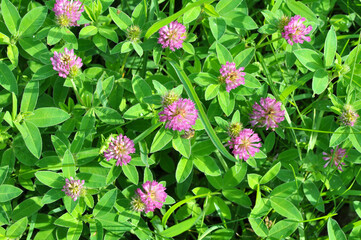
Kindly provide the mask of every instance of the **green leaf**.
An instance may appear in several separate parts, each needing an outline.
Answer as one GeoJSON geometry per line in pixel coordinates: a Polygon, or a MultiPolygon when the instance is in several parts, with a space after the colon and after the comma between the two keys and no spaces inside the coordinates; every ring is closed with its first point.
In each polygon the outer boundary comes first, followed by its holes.
{"type": "Polygon", "coordinates": [[[332,25],[326,37],[324,49],[324,60],[326,68],[330,67],[333,63],[334,58],[336,53],[337,47],[337,36],[335,30],[333,26],[332,25]]]}
{"type": "Polygon", "coordinates": [[[240,11],[230,11],[230,12],[223,16],[226,21],[227,25],[231,26],[235,28],[238,28],[242,30],[251,30],[256,29],[259,27],[258,26],[254,20],[249,16],[240,11]]]}
{"type": "Polygon", "coordinates": [[[41,202],[41,197],[37,196],[37,197],[28,198],[15,207],[12,213],[12,218],[15,222],[16,221],[24,217],[28,217],[37,212],[41,209],[43,205],[41,202]]]}
{"type": "Polygon", "coordinates": [[[143,49],[142,47],[139,43],[135,42],[130,43],[132,44],[133,48],[141,58],[142,54],[143,56],[143,49]]]}
{"type": "Polygon", "coordinates": [[[180,134],[179,135],[178,133],[176,138],[173,138],[172,143],[174,149],[184,156],[184,157],[189,158],[191,154],[191,144],[189,139],[182,138],[180,134]]]}
{"type": "Polygon", "coordinates": [[[165,127],[162,127],[157,133],[154,138],[151,147],[150,152],[152,153],[160,150],[165,146],[171,141],[173,137],[173,133],[169,130],[165,129],[165,127]]]}
{"type": "Polygon", "coordinates": [[[80,222],[78,222],[76,227],[74,228],[70,227],[67,233],[66,239],[69,240],[78,240],[80,238],[83,228],[83,224],[80,220],[80,222]]]}
{"type": "Polygon", "coordinates": [[[192,159],[194,164],[199,170],[207,175],[212,176],[219,176],[221,173],[219,168],[215,161],[212,157],[208,156],[193,156],[192,159]]]}
{"type": "Polygon", "coordinates": [[[191,22],[197,19],[201,12],[201,7],[196,7],[194,8],[193,8],[185,13],[184,12],[183,20],[183,24],[186,24],[191,22]]]}
{"type": "Polygon", "coordinates": [[[124,119],[128,119],[127,120],[140,118],[147,114],[149,112],[145,109],[147,108],[141,107],[144,106],[138,103],[127,110],[123,115],[124,119]]]}
{"type": "Polygon", "coordinates": [[[198,217],[193,217],[175,225],[159,233],[163,236],[166,237],[174,237],[179,235],[188,230],[195,224],[198,219],[198,217]]]}
{"type": "Polygon", "coordinates": [[[247,171],[247,164],[244,162],[235,165],[228,170],[227,170],[225,175],[224,176],[223,184],[225,188],[231,188],[235,187],[239,184],[240,184],[246,175],[247,171]]]}
{"type": "Polygon", "coordinates": [[[94,217],[101,216],[99,215],[104,215],[109,212],[110,212],[114,205],[116,201],[117,197],[117,190],[116,188],[107,192],[99,201],[95,207],[94,206],[93,213],[94,217]]]}
{"type": "Polygon", "coordinates": [[[152,95],[152,91],[150,87],[144,79],[139,76],[135,75],[132,81],[132,87],[135,95],[139,102],[142,102],[144,97],[152,95]]]}
{"type": "Polygon", "coordinates": [[[284,198],[276,197],[270,197],[271,205],[274,209],[275,211],[281,215],[290,219],[295,219],[293,220],[301,221],[303,220],[302,215],[298,209],[289,201],[284,198]]]}
{"type": "Polygon", "coordinates": [[[45,44],[38,40],[31,38],[25,38],[19,40],[20,46],[31,56],[39,60],[45,64],[49,64],[49,60],[52,55],[49,51],[45,44]]]}
{"type": "Polygon", "coordinates": [[[18,65],[18,61],[19,53],[17,46],[14,44],[9,44],[7,47],[7,55],[9,59],[14,67],[18,65]]]}
{"type": "Polygon", "coordinates": [[[62,33],[62,37],[64,41],[68,43],[68,49],[78,49],[78,42],[77,38],[69,29],[65,28],[61,28],[62,33]]]}
{"type": "Polygon", "coordinates": [[[325,212],[324,204],[322,200],[322,198],[318,189],[311,179],[309,179],[304,183],[303,188],[304,192],[306,197],[311,204],[317,208],[315,209],[317,209],[322,212],[325,212]]]}
{"type": "Polygon", "coordinates": [[[74,159],[72,153],[68,150],[67,149],[64,155],[62,166],[62,170],[64,178],[68,178],[69,179],[71,177],[75,178],[76,174],[76,168],[74,159]]]}
{"type": "Polygon", "coordinates": [[[216,43],[216,49],[217,57],[221,65],[222,64],[223,65],[227,63],[225,62],[233,62],[233,59],[231,54],[226,47],[225,47],[220,43],[216,43]]]}
{"type": "Polygon", "coordinates": [[[204,126],[206,131],[213,143],[222,154],[230,160],[236,162],[236,160],[227,150],[219,139],[211,125],[209,120],[197,95],[192,85],[192,84],[185,73],[174,60],[169,60],[169,62],[175,71],[181,82],[182,82],[185,89],[189,97],[195,104],[199,114],[199,116],[204,126]]]}
{"type": "Polygon", "coordinates": [[[29,81],[26,86],[24,90],[23,96],[22,98],[20,112],[30,112],[34,110],[38,99],[39,93],[39,82],[37,81],[29,81]]]}
{"type": "Polygon", "coordinates": [[[13,74],[9,68],[5,63],[1,62],[0,63],[0,85],[7,90],[16,94],[18,94],[18,89],[17,82],[13,74]]]}
{"type": "Polygon", "coordinates": [[[273,149],[275,142],[275,134],[276,133],[272,132],[268,134],[265,140],[264,146],[266,150],[267,154],[268,153],[273,149]]]}
{"type": "Polygon", "coordinates": [[[106,38],[116,43],[118,43],[118,36],[117,34],[112,28],[108,27],[101,27],[98,29],[100,34],[101,35],[106,38]]]}
{"type": "Polygon", "coordinates": [[[73,216],[68,213],[66,213],[56,219],[54,223],[55,225],[65,227],[76,227],[77,225],[77,221],[73,216]]]}
{"type": "Polygon", "coordinates": [[[96,114],[102,122],[112,125],[116,125],[124,123],[124,121],[120,113],[119,113],[115,110],[111,108],[105,107],[98,107],[94,109],[96,114]]]}
{"type": "Polygon", "coordinates": [[[106,39],[107,38],[105,38],[99,34],[96,34],[93,38],[93,42],[97,48],[101,50],[102,52],[106,52],[107,51],[108,43],[106,39]]]}
{"type": "Polygon", "coordinates": [[[52,27],[48,33],[47,38],[47,44],[49,45],[53,45],[57,43],[62,39],[63,35],[62,31],[60,27],[53,27],[53,29],[52,27]]]}
{"type": "MultiPolygon", "coordinates": [[[[252,60],[254,56],[255,52],[255,48],[251,47],[252,48],[248,48],[242,51],[235,57],[234,61],[236,65],[237,68],[242,67],[246,67],[252,60]]],[[[246,77],[248,75],[247,73],[246,77]]]]}
{"type": "Polygon", "coordinates": [[[320,94],[327,88],[329,79],[328,78],[328,73],[325,69],[321,68],[322,69],[318,69],[315,71],[312,83],[312,87],[314,94],[320,94]]]}
{"type": "Polygon", "coordinates": [[[218,102],[222,110],[226,115],[226,116],[230,116],[232,113],[234,109],[235,103],[234,95],[233,94],[229,94],[224,88],[220,91],[219,90],[218,98],[218,102]]]}
{"type": "Polygon", "coordinates": [[[214,37],[217,41],[222,37],[226,30],[226,23],[224,19],[222,18],[209,18],[209,25],[212,33],[214,37]]]}
{"type": "Polygon", "coordinates": [[[261,179],[260,182],[260,184],[265,184],[272,180],[275,176],[276,177],[280,170],[281,166],[281,162],[279,162],[271,168],[261,179]]]}
{"type": "Polygon", "coordinates": [[[211,84],[206,88],[205,95],[205,100],[209,100],[212,99],[218,95],[220,86],[219,84],[211,84]]]}
{"type": "Polygon", "coordinates": [[[11,185],[3,184],[4,185],[0,185],[0,202],[6,202],[11,200],[19,196],[23,191],[20,189],[16,187],[11,185]]]}
{"type": "Polygon", "coordinates": [[[221,15],[226,15],[231,11],[235,9],[242,1],[243,0],[235,0],[231,1],[227,0],[222,0],[218,2],[216,6],[216,11],[221,15]]]}
{"type": "Polygon", "coordinates": [[[45,65],[41,67],[33,74],[32,81],[37,81],[45,79],[50,77],[58,73],[54,70],[52,65],[45,65]]]}
{"type": "Polygon", "coordinates": [[[361,131],[361,128],[359,127],[351,127],[349,136],[349,140],[350,140],[352,144],[356,149],[358,151],[361,153],[361,134],[358,133],[361,131]]]}
{"type": "Polygon", "coordinates": [[[260,237],[265,238],[268,236],[269,231],[267,227],[263,221],[259,218],[248,218],[249,222],[250,223],[252,228],[256,234],[260,237]]]}
{"type": "Polygon", "coordinates": [[[39,130],[33,123],[29,122],[24,122],[20,126],[20,124],[15,122],[14,124],[21,134],[24,141],[26,145],[29,150],[35,157],[39,159],[41,155],[42,149],[42,140],[41,135],[39,130]]]}
{"type": "Polygon", "coordinates": [[[135,166],[128,164],[127,165],[123,165],[122,168],[125,175],[130,181],[136,185],[138,184],[139,180],[139,175],[137,170],[135,166]]]}
{"type": "Polygon", "coordinates": [[[106,186],[106,178],[105,176],[91,173],[87,173],[83,172],[85,173],[78,173],[76,177],[85,181],[85,187],[92,188],[101,188],[106,186]]]}
{"type": "Polygon", "coordinates": [[[26,229],[28,224],[28,220],[27,217],[23,217],[25,218],[20,219],[16,222],[7,228],[6,235],[7,238],[9,238],[13,239],[20,238],[23,233],[24,233],[26,229]]]}
{"type": "Polygon", "coordinates": [[[306,18],[307,21],[311,21],[315,23],[318,23],[318,20],[316,16],[311,9],[308,8],[305,4],[300,1],[290,0],[286,0],[288,1],[286,3],[288,7],[294,14],[299,15],[305,18],[306,18]]]}
{"type": "Polygon", "coordinates": [[[25,37],[33,35],[43,24],[46,18],[48,10],[46,7],[38,7],[29,11],[22,19],[20,23],[19,29],[19,33],[21,37],[25,37]]]}
{"type": "Polygon", "coordinates": [[[226,189],[222,191],[222,193],[224,196],[226,198],[231,201],[243,206],[248,207],[249,207],[253,204],[252,203],[249,197],[242,191],[238,189],[234,188],[235,189],[226,189]]]}
{"type": "Polygon", "coordinates": [[[334,147],[339,145],[343,142],[349,137],[350,131],[350,127],[346,126],[342,126],[338,128],[337,128],[332,135],[330,140],[329,147],[334,147]]]}
{"type": "Polygon", "coordinates": [[[130,18],[130,17],[120,10],[116,9],[112,7],[109,10],[110,15],[112,19],[115,23],[121,30],[126,31],[127,28],[132,25],[132,21],[130,18]]]}
{"type": "Polygon", "coordinates": [[[1,186],[8,177],[9,166],[7,165],[3,166],[1,166],[0,169],[0,184],[1,186]]]}
{"type": "Polygon", "coordinates": [[[119,176],[122,170],[122,168],[118,166],[116,166],[115,163],[109,171],[106,179],[106,183],[107,185],[116,180],[119,176]]]}
{"type": "Polygon", "coordinates": [[[289,236],[290,235],[297,229],[298,225],[298,223],[294,221],[290,220],[286,219],[288,220],[282,220],[276,223],[269,231],[269,237],[271,240],[275,240],[284,239],[284,238],[289,236]]]}
{"type": "Polygon", "coordinates": [[[176,177],[177,183],[181,183],[185,181],[188,177],[192,171],[193,167],[193,163],[192,160],[188,159],[189,158],[182,157],[178,163],[176,171],[176,177]]]}
{"type": "Polygon", "coordinates": [[[323,69],[323,62],[321,58],[317,52],[310,49],[297,49],[299,50],[294,50],[293,52],[299,61],[308,69],[313,72],[319,69],[323,69]]]}
{"type": "Polygon", "coordinates": [[[9,31],[12,35],[15,35],[17,31],[20,24],[21,18],[18,12],[16,7],[8,0],[2,0],[1,5],[1,10],[2,16],[7,27],[9,31]]]}
{"type": "Polygon", "coordinates": [[[87,27],[83,27],[79,33],[79,38],[86,38],[92,36],[93,36],[98,33],[98,29],[94,26],[85,26],[87,27]]]}
{"type": "Polygon", "coordinates": [[[43,127],[47,127],[57,125],[65,121],[70,118],[70,115],[63,110],[59,108],[51,107],[46,107],[42,108],[39,108],[35,110],[33,115],[30,115],[25,118],[26,122],[30,122],[41,128],[43,127]]]}
{"type": "MultiPolygon", "coordinates": [[[[51,189],[47,192],[46,192],[41,201],[41,203],[45,205],[45,204],[49,204],[54,202],[64,197],[65,195],[64,191],[63,191],[60,189],[51,189]]],[[[64,183],[63,184],[64,186],[64,183]]]]}
{"type": "Polygon", "coordinates": [[[58,189],[63,187],[65,183],[65,179],[59,174],[54,172],[48,171],[39,171],[35,173],[36,178],[42,183],[47,186],[54,188],[58,188],[58,189]]]}
{"type": "Polygon", "coordinates": [[[327,222],[327,229],[329,240],[345,240],[347,239],[345,234],[340,227],[336,220],[329,218],[327,222]]]}

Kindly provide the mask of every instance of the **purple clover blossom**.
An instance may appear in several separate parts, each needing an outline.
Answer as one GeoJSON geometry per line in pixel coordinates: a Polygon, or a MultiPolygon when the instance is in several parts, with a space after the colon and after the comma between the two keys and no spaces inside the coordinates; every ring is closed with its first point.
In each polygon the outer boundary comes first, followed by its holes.
{"type": "Polygon", "coordinates": [[[195,123],[198,116],[198,112],[195,105],[192,101],[188,99],[183,99],[181,98],[167,106],[164,107],[164,110],[159,113],[161,123],[162,122],[166,122],[165,128],[180,131],[184,130],[186,131],[190,130],[195,123]]]}
{"type": "Polygon", "coordinates": [[[337,148],[339,147],[337,145],[336,149],[331,149],[330,154],[328,154],[325,152],[322,153],[322,154],[327,157],[323,157],[324,160],[328,162],[324,165],[324,169],[325,168],[330,164],[331,167],[333,164],[339,169],[337,170],[343,171],[342,166],[343,165],[345,165],[345,163],[341,162],[342,159],[347,157],[346,152],[346,150],[341,148],[337,148]]]}
{"type": "Polygon", "coordinates": [[[50,58],[54,70],[58,71],[60,77],[66,78],[69,77],[67,76],[72,77],[76,76],[79,70],[82,66],[82,59],[74,54],[74,50],[69,50],[66,48],[64,48],[64,53],[59,53],[55,51],[54,56],[50,58]]]}
{"type": "Polygon", "coordinates": [[[242,72],[244,69],[244,67],[240,67],[239,69],[236,69],[235,63],[232,63],[226,62],[226,64],[221,66],[220,72],[222,76],[222,78],[221,78],[226,84],[226,91],[229,92],[233,89],[237,88],[238,86],[243,85],[245,84],[245,80],[244,76],[247,75],[243,72],[242,72]]]}
{"type": "Polygon", "coordinates": [[[268,97],[266,98],[261,98],[260,103],[261,104],[255,103],[253,106],[253,112],[250,116],[251,121],[250,122],[252,126],[262,127],[266,126],[266,130],[270,129],[269,128],[273,129],[279,126],[276,124],[279,123],[283,121],[284,119],[285,111],[281,111],[281,102],[278,102],[274,99],[268,97]]]}
{"type": "Polygon", "coordinates": [[[71,178],[69,179],[64,180],[66,181],[65,185],[63,187],[62,191],[64,191],[66,195],[71,197],[75,202],[81,194],[83,190],[84,180],[74,180],[73,177],[69,177],[71,178]]]}
{"type": "Polygon", "coordinates": [[[340,120],[344,125],[349,126],[354,126],[354,125],[357,120],[359,116],[353,109],[351,105],[346,105],[344,108],[344,110],[341,115],[340,118],[340,120]]]}
{"type": "Polygon", "coordinates": [[[116,165],[117,166],[127,165],[131,160],[131,156],[129,154],[135,153],[134,142],[127,137],[121,134],[115,138],[111,137],[108,149],[104,152],[104,157],[105,157],[107,161],[113,159],[117,160],[116,165]]]}
{"type": "Polygon", "coordinates": [[[260,152],[259,148],[261,147],[261,143],[259,143],[261,140],[258,136],[253,130],[245,128],[238,133],[240,134],[236,137],[232,137],[230,141],[228,141],[228,146],[233,150],[232,152],[237,159],[242,159],[246,161],[248,160],[250,156],[255,156],[255,153],[260,152]]]}
{"type": "MultiPolygon", "coordinates": [[[[146,181],[142,186],[144,190],[144,193],[139,187],[136,191],[136,193],[144,204],[145,204],[145,208],[144,209],[145,213],[152,212],[157,208],[159,209],[162,208],[163,204],[164,203],[167,196],[167,193],[165,192],[166,188],[161,184],[155,181],[146,181]]],[[[141,205],[138,199],[137,203],[138,203],[140,207],[141,205]]],[[[133,205],[133,209],[134,207],[136,205],[133,205]]],[[[137,199],[137,196],[134,198],[137,199]]]]}
{"type": "Polygon", "coordinates": [[[290,18],[290,20],[286,26],[284,26],[284,32],[281,33],[283,38],[285,38],[290,45],[293,45],[294,43],[298,43],[302,44],[305,41],[310,42],[311,40],[312,39],[308,36],[304,36],[310,33],[312,29],[312,26],[310,26],[306,27],[303,23],[306,19],[298,15],[294,15],[296,16],[290,18]]]}
{"type": "Polygon", "coordinates": [[[76,1],[70,0],[72,1],[64,0],[56,0],[53,10],[55,13],[58,22],[61,27],[78,26],[80,25],[76,22],[80,19],[81,15],[81,14],[84,10],[84,7],[81,1],[76,1]]]}
{"type": "Polygon", "coordinates": [[[159,34],[160,36],[158,40],[158,43],[162,44],[162,48],[166,48],[168,47],[173,51],[182,47],[183,40],[186,38],[186,30],[185,26],[181,24],[176,21],[174,21],[170,23],[170,24],[163,27],[159,30],[159,34]]]}

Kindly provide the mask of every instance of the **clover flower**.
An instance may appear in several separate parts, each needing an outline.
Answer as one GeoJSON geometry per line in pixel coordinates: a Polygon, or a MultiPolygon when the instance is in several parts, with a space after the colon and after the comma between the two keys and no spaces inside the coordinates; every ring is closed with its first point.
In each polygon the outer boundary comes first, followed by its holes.
{"type": "Polygon", "coordinates": [[[251,121],[250,122],[252,126],[255,126],[262,127],[266,126],[266,130],[270,129],[269,128],[273,129],[279,126],[276,124],[279,123],[283,121],[284,119],[285,111],[281,111],[281,102],[278,102],[274,99],[268,97],[266,98],[261,98],[260,103],[261,104],[255,103],[253,106],[253,112],[250,116],[251,121]]]}
{"type": "Polygon", "coordinates": [[[73,177],[69,177],[71,178],[69,179],[64,180],[66,181],[65,185],[63,187],[62,191],[64,191],[66,195],[71,197],[75,202],[81,194],[83,190],[84,180],[74,180],[73,177]]]}
{"type": "Polygon", "coordinates": [[[104,152],[104,156],[108,162],[111,158],[117,160],[116,165],[117,166],[127,165],[131,160],[131,156],[129,154],[135,153],[134,142],[127,137],[121,134],[115,138],[113,137],[110,138],[110,142],[107,150],[105,151],[104,152]]]}
{"type": "Polygon", "coordinates": [[[74,54],[74,50],[69,50],[66,48],[64,48],[64,53],[59,53],[55,51],[54,56],[50,58],[54,70],[58,71],[59,76],[65,78],[69,77],[73,77],[77,75],[79,70],[82,66],[82,59],[74,54]]]}
{"type": "Polygon", "coordinates": [[[166,191],[165,193],[166,188],[161,184],[155,181],[146,181],[142,186],[144,190],[144,193],[139,187],[136,191],[136,194],[138,194],[141,200],[145,205],[144,209],[145,213],[152,212],[157,208],[159,209],[162,208],[163,204],[164,203],[167,196],[166,191]]]}
{"type": "Polygon", "coordinates": [[[134,42],[138,42],[140,40],[141,32],[141,28],[140,30],[139,26],[133,25],[127,28],[127,34],[126,32],[127,38],[130,40],[128,41],[134,42]]]}
{"type": "Polygon", "coordinates": [[[239,135],[231,138],[227,145],[233,150],[232,152],[234,156],[238,159],[242,159],[246,161],[248,160],[250,156],[255,156],[255,153],[259,152],[259,148],[261,147],[261,143],[259,143],[261,140],[258,136],[253,130],[245,128],[239,132],[239,135]]]}
{"type": "Polygon", "coordinates": [[[237,88],[238,86],[246,84],[245,83],[245,77],[244,79],[245,73],[241,71],[245,70],[244,69],[244,67],[240,67],[239,69],[236,69],[235,63],[232,63],[226,62],[226,64],[221,67],[220,71],[221,75],[220,79],[221,81],[226,83],[226,91],[229,92],[233,89],[237,88]]]}
{"type": "Polygon", "coordinates": [[[331,149],[330,154],[328,154],[325,152],[322,153],[322,154],[327,157],[323,157],[324,160],[328,162],[324,165],[324,169],[325,168],[330,164],[331,167],[333,164],[339,169],[337,170],[343,171],[342,166],[343,165],[345,165],[345,163],[341,162],[342,159],[347,157],[346,152],[346,150],[341,148],[337,148],[339,147],[337,145],[336,149],[331,149]]]}
{"type": "Polygon", "coordinates": [[[359,115],[353,110],[351,105],[346,105],[344,108],[344,110],[341,115],[340,118],[340,120],[344,125],[349,126],[354,126],[355,122],[356,122],[359,115]]]}
{"type": "Polygon", "coordinates": [[[165,107],[170,105],[179,99],[179,96],[175,93],[173,93],[175,92],[171,90],[169,91],[163,96],[162,101],[162,105],[165,107]]]}
{"type": "Polygon", "coordinates": [[[283,38],[285,38],[290,45],[293,45],[294,43],[298,43],[302,44],[305,41],[310,42],[311,40],[312,39],[308,36],[304,36],[310,33],[312,29],[312,25],[307,27],[302,23],[306,20],[305,19],[298,15],[294,15],[296,16],[290,18],[290,20],[286,26],[284,26],[284,32],[281,33],[283,38]]]}
{"type": "Polygon", "coordinates": [[[241,131],[243,127],[242,123],[236,122],[232,123],[231,123],[228,128],[228,133],[231,138],[237,137],[241,131]]]}
{"type": "Polygon", "coordinates": [[[84,10],[84,7],[81,1],[76,1],[70,0],[72,1],[64,0],[56,0],[53,10],[54,11],[57,18],[58,24],[62,27],[78,26],[80,25],[76,22],[80,19],[81,15],[81,14],[84,10]]]}
{"type": "Polygon", "coordinates": [[[186,131],[190,130],[195,123],[198,116],[198,112],[195,108],[195,104],[190,100],[181,98],[164,108],[164,110],[159,113],[161,123],[162,122],[166,122],[165,128],[180,131],[184,130],[186,131]]]}
{"type": "Polygon", "coordinates": [[[186,30],[185,26],[181,24],[176,21],[169,23],[169,26],[167,25],[163,27],[159,30],[159,34],[160,36],[158,40],[158,43],[162,44],[162,48],[166,48],[168,47],[173,51],[182,47],[183,40],[186,38],[186,30]]]}
{"type": "Polygon", "coordinates": [[[131,202],[131,206],[134,211],[141,212],[145,210],[146,206],[144,202],[142,200],[139,194],[136,192],[135,196],[133,197],[131,202]]]}

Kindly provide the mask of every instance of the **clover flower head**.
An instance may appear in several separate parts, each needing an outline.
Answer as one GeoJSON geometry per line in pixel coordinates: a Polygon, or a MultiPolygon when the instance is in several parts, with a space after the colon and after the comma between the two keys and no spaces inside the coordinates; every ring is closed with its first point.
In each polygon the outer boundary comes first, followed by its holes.
{"type": "Polygon", "coordinates": [[[230,124],[228,129],[228,133],[231,138],[239,136],[239,134],[241,131],[243,127],[242,123],[236,122],[230,124]]]}
{"type": "Polygon", "coordinates": [[[72,178],[71,176],[70,179],[66,179],[65,182],[66,182],[64,186],[63,187],[62,191],[64,191],[66,195],[71,197],[75,202],[82,193],[84,185],[84,180],[74,180],[73,176],[72,178]]]}
{"type": "Polygon", "coordinates": [[[327,157],[323,157],[324,160],[328,162],[324,165],[324,169],[325,168],[330,164],[331,167],[333,164],[339,169],[337,170],[343,171],[342,166],[343,165],[345,165],[345,163],[340,161],[342,160],[342,159],[347,157],[345,149],[339,148],[337,145],[336,149],[331,149],[330,154],[328,154],[325,152],[322,153],[322,154],[327,157]]]}
{"type": "Polygon", "coordinates": [[[261,147],[261,143],[259,143],[261,140],[258,136],[253,130],[246,128],[239,132],[239,135],[231,138],[227,145],[232,149],[233,149],[232,154],[238,159],[242,159],[246,162],[248,160],[250,156],[255,156],[255,153],[260,152],[259,148],[261,147]]]}
{"type": "Polygon", "coordinates": [[[163,96],[162,101],[162,105],[165,107],[170,105],[179,99],[179,96],[175,93],[173,93],[175,92],[171,90],[169,91],[163,96]]]}
{"type": "Polygon", "coordinates": [[[158,43],[162,44],[162,48],[166,48],[168,47],[173,51],[182,47],[183,41],[186,37],[186,30],[185,26],[181,24],[176,21],[174,21],[170,23],[170,24],[163,27],[159,30],[159,34],[160,36],[158,40],[158,43]]]}
{"type": "Polygon", "coordinates": [[[139,194],[136,192],[135,196],[133,197],[131,202],[131,206],[133,210],[134,211],[141,212],[145,210],[146,206],[145,204],[142,200],[139,194]]]}
{"type": "Polygon", "coordinates": [[[181,98],[164,108],[164,110],[159,113],[161,123],[162,122],[166,122],[165,128],[180,131],[184,130],[186,131],[190,130],[195,123],[198,117],[198,112],[194,103],[190,100],[181,98]]]}
{"type": "Polygon", "coordinates": [[[127,28],[127,38],[132,42],[138,42],[140,40],[141,32],[141,28],[140,30],[139,26],[133,25],[127,28]]]}
{"type": "Polygon", "coordinates": [[[76,22],[80,19],[81,15],[81,14],[84,10],[84,7],[81,1],[76,1],[70,0],[72,1],[64,0],[56,0],[53,10],[54,11],[57,18],[58,24],[62,27],[78,26],[80,25],[76,22]]]}
{"type": "Polygon", "coordinates": [[[354,125],[357,120],[359,116],[353,109],[351,105],[346,105],[344,108],[344,110],[341,115],[340,118],[340,120],[344,125],[349,126],[354,126],[354,125]]]}
{"type": "Polygon", "coordinates": [[[119,166],[126,165],[131,161],[131,157],[130,154],[135,153],[134,142],[127,137],[120,134],[119,136],[110,138],[110,142],[107,150],[105,151],[104,152],[104,156],[108,162],[110,159],[114,159],[117,161],[115,166],[119,166]]]}
{"type": "Polygon", "coordinates": [[[305,41],[310,42],[311,38],[309,36],[305,36],[310,33],[312,29],[312,26],[310,26],[306,27],[303,23],[306,19],[298,15],[293,16],[295,17],[291,17],[288,23],[284,28],[282,33],[282,37],[286,39],[289,44],[292,45],[295,43],[299,43],[301,44],[305,41]]]}
{"type": "Polygon", "coordinates": [[[233,89],[237,88],[238,86],[246,84],[245,83],[245,77],[244,79],[245,73],[241,71],[245,70],[244,69],[244,67],[240,67],[239,69],[236,69],[235,63],[232,63],[226,62],[226,64],[222,66],[220,70],[221,76],[221,81],[226,83],[226,91],[229,92],[233,89]]]}
{"type": "Polygon", "coordinates": [[[59,76],[64,78],[71,77],[75,77],[78,73],[83,64],[82,63],[82,59],[74,54],[74,50],[69,50],[66,48],[64,48],[64,53],[59,53],[55,51],[54,56],[50,58],[50,59],[52,63],[54,71],[58,71],[59,76]]]}
{"type": "Polygon", "coordinates": [[[152,212],[157,208],[159,209],[162,208],[163,204],[164,203],[167,196],[167,193],[165,192],[166,188],[161,184],[155,181],[146,181],[142,186],[144,190],[144,193],[139,187],[136,191],[141,200],[145,205],[145,210],[144,208],[145,213],[152,212]]]}
{"type": "Polygon", "coordinates": [[[281,102],[278,102],[274,99],[268,97],[266,98],[261,98],[260,103],[261,104],[255,103],[253,106],[253,112],[250,116],[251,121],[250,122],[252,126],[262,127],[266,126],[266,130],[270,129],[269,128],[273,129],[277,127],[278,127],[278,123],[282,122],[284,119],[285,111],[281,111],[281,102]]]}

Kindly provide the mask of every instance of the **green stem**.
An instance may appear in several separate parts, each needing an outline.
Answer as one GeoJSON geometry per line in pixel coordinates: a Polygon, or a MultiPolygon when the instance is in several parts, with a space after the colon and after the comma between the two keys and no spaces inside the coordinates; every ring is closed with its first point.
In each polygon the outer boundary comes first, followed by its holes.
{"type": "Polygon", "coordinates": [[[301,221],[299,222],[311,222],[324,219],[327,219],[333,216],[337,215],[337,213],[332,213],[334,214],[330,214],[325,216],[312,219],[301,221]]]}
{"type": "Polygon", "coordinates": [[[124,70],[126,62],[127,59],[131,51],[127,52],[124,58],[122,66],[119,72],[123,75],[121,76],[124,77],[124,70]]]}
{"type": "Polygon", "coordinates": [[[260,43],[264,40],[260,41],[256,46],[256,49],[263,47],[270,44],[274,42],[276,42],[282,39],[282,37],[281,37],[274,39],[263,44],[259,45],[259,43],[260,43]]]}
{"type": "Polygon", "coordinates": [[[73,87],[74,93],[75,91],[76,96],[81,104],[81,105],[86,106],[83,101],[82,98],[81,98],[76,86],[74,82],[73,78],[70,79],[73,87]]]}

